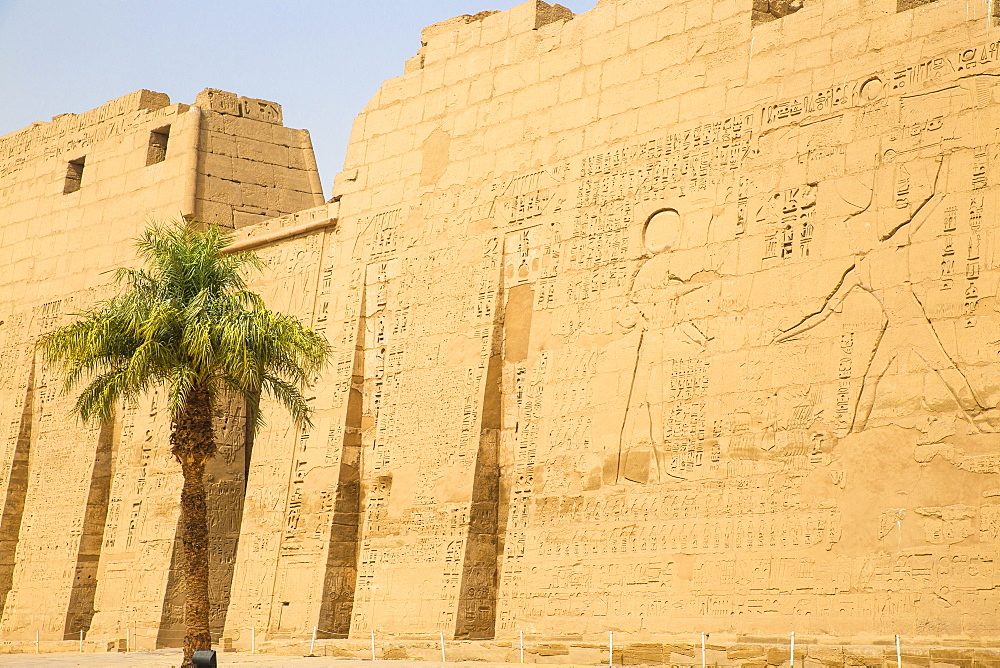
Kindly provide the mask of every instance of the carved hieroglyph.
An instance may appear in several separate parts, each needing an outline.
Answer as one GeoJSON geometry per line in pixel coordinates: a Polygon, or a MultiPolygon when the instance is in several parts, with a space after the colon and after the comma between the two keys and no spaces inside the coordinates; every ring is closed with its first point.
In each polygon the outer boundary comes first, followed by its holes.
{"type": "Polygon", "coordinates": [[[986,21],[937,2],[899,12],[895,3],[845,7],[806,1],[758,26],[750,4],[620,2],[602,2],[588,14],[537,25],[543,3],[433,26],[404,78],[388,81],[359,119],[335,192],[340,198],[340,233],[357,238],[354,258],[367,263],[364,413],[359,563],[351,634],[443,631],[463,638],[492,633],[696,632],[858,634],[995,635],[995,502],[999,494],[996,278],[992,246],[998,47],[986,32],[986,21]]]}
{"type": "MultiPolygon", "coordinates": [[[[61,380],[33,349],[36,337],[70,320],[68,316],[110,295],[108,270],[135,262],[132,240],[141,233],[146,219],[190,218],[237,226],[316,205],[323,201],[307,133],[281,126],[280,105],[209,89],[198,96],[197,105],[171,104],[164,94],[140,90],[82,114],[65,114],[0,138],[0,398],[0,634],[6,639],[76,639],[83,630],[92,638],[118,639],[133,633],[133,648],[180,643],[175,537],[180,481],[169,451],[163,393],[156,391],[135,406],[123,407],[111,425],[85,427],[69,414],[73,399],[60,394],[61,380]]],[[[245,425],[242,406],[217,406],[216,425],[221,451],[206,480],[211,510],[213,623],[221,630],[227,608],[245,489],[245,425]]]]}
{"type": "MultiPolygon", "coordinates": [[[[333,363],[308,392],[317,412],[314,427],[300,433],[265,399],[268,427],[251,439],[241,429],[242,407],[219,408],[217,428],[228,450],[212,480],[230,513],[215,525],[219,604],[215,629],[238,646],[264,639],[412,634],[467,638],[536,634],[809,634],[828,637],[996,638],[1000,544],[1000,325],[996,231],[1000,114],[1000,47],[982,4],[805,1],[793,3],[603,0],[582,16],[543,2],[453,19],[424,30],[421,49],[358,116],[332,202],[242,228],[234,248],[256,248],[269,267],[254,283],[270,303],[325,333],[334,349],[333,363]]],[[[4,284],[3,361],[15,371],[1,378],[0,592],[9,590],[0,628],[27,632],[28,615],[49,615],[52,634],[93,595],[95,637],[117,638],[136,619],[151,643],[167,644],[178,619],[171,567],[177,498],[156,395],[123,413],[110,431],[73,434],[82,480],[56,503],[34,463],[69,472],[54,449],[65,432],[45,369],[30,353],[29,338],[61,317],[81,283],[33,278],[4,284]],[[38,568],[20,557],[43,548],[65,582],[28,610],[21,594],[38,568]],[[107,498],[102,546],[38,545],[48,535],[93,536],[107,498]],[[71,596],[69,578],[96,559],[98,583],[71,596]]],[[[263,122],[280,134],[276,106],[211,90],[199,98],[220,128],[263,122]]],[[[261,188],[234,189],[218,177],[219,205],[202,209],[235,226],[267,214],[250,204],[261,188]]],[[[248,173],[274,151],[237,150],[248,173]]],[[[52,201],[78,196],[58,177],[52,201]]],[[[74,230],[80,248],[101,247],[74,230]]],[[[34,262],[49,262],[56,250],[42,249],[34,262]]],[[[77,156],[56,152],[61,168],[77,156]]]]}

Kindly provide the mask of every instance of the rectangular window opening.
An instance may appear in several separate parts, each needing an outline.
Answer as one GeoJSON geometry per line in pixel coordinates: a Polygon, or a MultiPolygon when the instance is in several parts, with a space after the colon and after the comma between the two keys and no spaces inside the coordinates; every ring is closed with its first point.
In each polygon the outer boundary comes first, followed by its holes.
{"type": "Polygon", "coordinates": [[[754,0],[752,11],[752,27],[781,18],[798,11],[803,7],[805,0],[754,0]]]}
{"type": "Polygon", "coordinates": [[[897,0],[897,13],[905,11],[936,1],[937,0],[897,0]]]}
{"type": "Polygon", "coordinates": [[[85,157],[69,161],[64,184],[64,195],[75,192],[80,189],[85,163],[85,157]]]}
{"type": "Polygon", "coordinates": [[[165,160],[170,127],[169,125],[151,131],[148,145],[146,166],[148,166],[159,163],[165,160]]]}

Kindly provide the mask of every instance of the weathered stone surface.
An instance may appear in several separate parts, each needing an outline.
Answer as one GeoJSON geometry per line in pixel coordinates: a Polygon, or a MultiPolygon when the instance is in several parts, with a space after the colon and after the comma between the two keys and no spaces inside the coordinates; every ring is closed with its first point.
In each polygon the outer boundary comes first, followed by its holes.
{"type": "MultiPolygon", "coordinates": [[[[68,414],[73,400],[60,394],[61,382],[32,349],[37,337],[109,292],[107,270],[133,262],[132,239],[141,232],[145,219],[191,218],[232,225],[234,213],[255,211],[258,218],[310,207],[323,201],[307,136],[280,125],[280,106],[238,98],[251,111],[234,119],[243,125],[226,126],[227,111],[213,109],[207,91],[198,97],[203,108],[171,103],[164,94],[138,91],[81,115],[65,114],[0,138],[0,321],[0,374],[3,508],[0,517],[0,634],[5,639],[76,639],[81,629],[92,638],[133,638],[131,647],[178,643],[179,612],[173,560],[180,480],[169,452],[162,393],[154,393],[135,406],[120,411],[113,425],[84,427],[68,414]],[[259,181],[290,204],[290,208],[256,209],[239,195],[243,169],[261,164],[266,156],[239,157],[245,146],[282,148],[259,181]],[[275,175],[308,171],[302,190],[277,185],[275,175]],[[277,109],[277,116],[262,118],[263,104],[277,109]],[[231,191],[212,188],[215,180],[234,186],[231,191]]],[[[209,473],[213,566],[213,623],[221,630],[227,608],[245,484],[243,406],[219,406],[216,413],[221,455],[209,473]]]]}
{"type": "MultiPolygon", "coordinates": [[[[933,3],[907,15],[890,3],[868,8],[865,45],[844,54],[846,19],[858,21],[863,9],[808,2],[775,13],[775,21],[751,27],[751,4],[616,2],[535,31],[521,17],[535,2],[481,20],[440,24],[426,34],[423,67],[387,83],[356,123],[340,195],[340,228],[385,267],[384,344],[369,353],[367,396],[380,405],[364,452],[366,489],[354,634],[369,630],[462,633],[462,611],[448,600],[464,547],[442,511],[452,508],[473,535],[470,464],[448,471],[448,492],[435,482],[448,457],[491,457],[489,441],[465,450],[490,409],[489,390],[438,375],[478,348],[471,340],[456,350],[463,318],[473,333],[484,304],[496,303],[497,344],[482,325],[478,358],[464,358],[464,377],[477,381],[496,355],[500,359],[496,610],[481,607],[482,623],[498,632],[597,633],[611,629],[780,634],[790,630],[823,634],[992,635],[993,620],[938,611],[933,591],[944,585],[970,610],[995,603],[993,514],[996,432],[991,262],[982,253],[990,232],[993,52],[984,21],[957,21],[947,6],[933,3]],[[463,287],[457,268],[483,277],[479,291],[463,287]],[[497,284],[479,258],[492,253],[501,269],[497,284]],[[493,23],[506,20],[508,32],[500,42],[486,36],[493,23]],[[916,58],[901,47],[918,39],[928,44],[916,58]],[[446,257],[431,278],[421,267],[446,257]],[[447,425],[466,415],[460,434],[447,425]]],[[[476,550],[464,558],[477,574],[489,559],[476,550]]]]}
{"type": "MultiPolygon", "coordinates": [[[[236,552],[224,636],[234,646],[293,638],[415,634],[453,638],[538,636],[532,655],[567,656],[613,631],[644,642],[616,649],[623,663],[699,662],[698,634],[711,632],[715,658],[754,666],[788,661],[787,632],[800,633],[795,659],[815,665],[887,665],[896,659],[886,646],[826,651],[809,645],[839,639],[903,636],[962,643],[999,636],[1000,445],[996,225],[1000,52],[985,13],[942,0],[915,6],[893,0],[773,2],[603,0],[582,16],[540,1],[434,24],[402,77],[387,81],[359,116],[329,204],[295,198],[318,194],[303,134],[280,127],[280,107],[214,90],[201,94],[201,135],[213,149],[158,190],[158,205],[133,195],[108,240],[68,215],[84,205],[89,161],[77,195],[50,168],[47,199],[32,200],[16,169],[77,159],[60,141],[47,157],[17,133],[0,142],[36,156],[4,175],[12,272],[3,285],[4,354],[14,372],[1,379],[4,514],[0,521],[0,589],[4,584],[9,517],[22,516],[17,555],[41,549],[42,535],[82,535],[105,474],[92,465],[101,435],[80,431],[67,441],[57,399],[25,344],[66,310],[54,300],[90,300],[75,264],[128,262],[126,212],[160,214],[188,192],[200,193],[198,216],[230,225],[272,219],[241,229],[235,247],[257,249],[271,268],[256,284],[271,304],[326,332],[335,361],[312,389],[317,425],[299,434],[273,406],[250,451],[240,522],[226,524],[219,561],[236,552]],[[83,483],[45,514],[47,482],[21,474],[25,449],[49,467],[80,467],[83,483]],[[91,458],[59,464],[56,444],[91,458]],[[672,645],[648,639],[656,634],[684,636],[672,645]]],[[[177,481],[160,449],[152,515],[126,515],[142,473],[142,433],[162,444],[162,422],[145,403],[116,426],[109,510],[98,569],[96,630],[113,635],[133,618],[164,637],[175,614],[165,611],[177,481]],[[110,592],[101,583],[137,570],[147,574],[110,592]],[[122,546],[133,517],[143,551],[122,546]]],[[[39,566],[16,555],[2,629],[25,633],[19,591],[39,566]]],[[[186,114],[155,96],[137,93],[111,105],[138,114],[186,114]]],[[[60,633],[67,618],[63,587],[35,606],[60,633]]],[[[89,551],[71,544],[44,562],[69,574],[89,551]]],[[[904,663],[965,663],[972,654],[957,652],[906,654],[904,663]]],[[[236,460],[250,442],[218,411],[236,460]]],[[[218,475],[239,480],[237,466],[218,475]]]]}

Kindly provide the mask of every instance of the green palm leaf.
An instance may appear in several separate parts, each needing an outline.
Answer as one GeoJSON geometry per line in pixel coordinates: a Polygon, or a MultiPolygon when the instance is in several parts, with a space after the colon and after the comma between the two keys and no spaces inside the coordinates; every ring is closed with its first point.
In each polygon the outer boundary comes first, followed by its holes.
{"type": "Polygon", "coordinates": [[[223,253],[233,236],[212,225],[202,232],[182,223],[152,224],[135,243],[145,268],[119,268],[113,276],[124,292],[79,314],[76,321],[43,337],[40,345],[49,361],[63,366],[65,390],[71,391],[83,384],[74,409],[85,420],[108,420],[119,401],[133,402],[156,385],[167,385],[172,420],[179,419],[189,392],[196,386],[205,387],[212,397],[223,391],[241,394],[248,404],[256,402],[262,390],[286,406],[298,426],[308,426],[310,410],[298,387],[317,374],[327,361],[330,349],[325,340],[292,317],[268,310],[260,296],[246,289],[246,274],[263,269],[263,264],[253,252],[223,253]]]}

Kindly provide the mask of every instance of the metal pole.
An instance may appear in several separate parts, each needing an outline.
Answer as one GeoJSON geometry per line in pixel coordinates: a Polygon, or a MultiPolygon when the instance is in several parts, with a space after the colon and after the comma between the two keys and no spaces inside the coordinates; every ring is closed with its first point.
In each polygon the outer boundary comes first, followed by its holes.
{"type": "Polygon", "coordinates": [[[371,660],[374,661],[376,660],[375,637],[374,630],[371,630],[371,660]]]}
{"type": "Polygon", "coordinates": [[[35,646],[36,644],[36,654],[40,653],[39,644],[39,631],[36,631],[35,646]]]}
{"type": "Polygon", "coordinates": [[[523,664],[524,662],[524,635],[522,629],[519,633],[519,639],[520,659],[520,663],[523,664]]]}
{"type": "Polygon", "coordinates": [[[613,631],[609,631],[609,663],[608,661],[609,668],[613,665],[613,631]]]}
{"type": "Polygon", "coordinates": [[[701,634],[701,664],[702,668],[706,668],[706,649],[705,645],[706,635],[703,631],[701,634]]]}
{"type": "Polygon", "coordinates": [[[255,654],[255,627],[251,627],[251,654],[255,654]]]}
{"type": "Polygon", "coordinates": [[[79,632],[79,652],[83,654],[83,643],[84,633],[82,629],[79,632]]]}
{"type": "Polygon", "coordinates": [[[446,662],[445,648],[443,636],[443,632],[439,632],[441,652],[441,657],[442,663],[446,662]]]}
{"type": "Polygon", "coordinates": [[[315,625],[313,630],[311,642],[309,655],[312,656],[314,655],[314,648],[317,632],[317,628],[315,625]]]}
{"type": "Polygon", "coordinates": [[[895,635],[895,640],[897,660],[897,668],[901,668],[901,652],[900,639],[899,634],[895,635]]]}
{"type": "Polygon", "coordinates": [[[795,640],[795,636],[794,632],[791,632],[790,641],[790,668],[794,668],[794,658],[795,640]]]}

